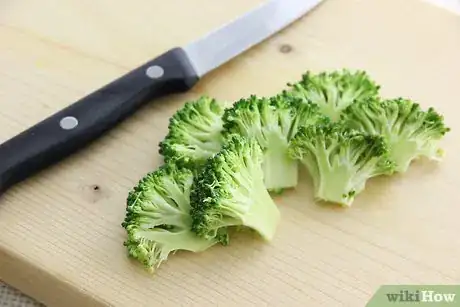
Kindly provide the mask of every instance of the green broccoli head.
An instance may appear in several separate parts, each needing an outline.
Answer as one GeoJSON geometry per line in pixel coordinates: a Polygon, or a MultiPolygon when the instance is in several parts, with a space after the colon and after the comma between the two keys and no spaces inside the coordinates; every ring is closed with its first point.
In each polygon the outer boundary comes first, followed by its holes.
{"type": "Polygon", "coordinates": [[[344,69],[340,71],[323,72],[316,74],[309,72],[305,73],[300,81],[296,83],[288,83],[291,94],[318,105],[322,113],[330,118],[334,122],[339,120],[341,112],[353,102],[377,96],[379,92],[380,88],[369,76],[365,71],[357,71],[353,72],[349,70],[344,69]]]}
{"type": "Polygon", "coordinates": [[[170,118],[167,135],[159,144],[159,152],[164,158],[165,162],[173,162],[180,165],[191,168],[202,165],[207,158],[220,150],[222,142],[222,137],[221,132],[223,128],[222,117],[225,108],[214,99],[206,96],[202,96],[197,101],[188,102],[170,118]]]}
{"type": "Polygon", "coordinates": [[[192,221],[190,213],[190,191],[194,176],[190,170],[170,164],[164,164],[155,171],[148,174],[138,182],[137,186],[130,190],[127,201],[126,216],[122,225],[128,233],[128,238],[124,243],[130,256],[136,259],[152,272],[160,266],[162,262],[167,260],[169,254],[179,250],[185,250],[193,252],[202,252],[218,242],[212,239],[208,240],[197,236],[191,231],[192,221]]]}
{"type": "Polygon", "coordinates": [[[296,132],[299,126],[316,123],[323,117],[319,111],[317,106],[309,103],[305,103],[301,100],[291,95],[285,93],[271,98],[261,98],[253,95],[246,99],[242,99],[236,102],[233,107],[226,110],[223,115],[224,129],[223,135],[239,134],[256,140],[260,146],[264,154],[264,158],[262,163],[265,187],[270,191],[280,192],[284,189],[293,187],[297,185],[298,177],[298,162],[290,158],[287,153],[288,143],[296,132]]]}
{"type": "Polygon", "coordinates": [[[444,123],[443,117],[432,108],[425,111],[421,109],[420,105],[408,99],[402,98],[397,98],[393,99],[370,99],[353,104],[343,111],[342,121],[350,127],[366,133],[382,135],[388,144],[390,157],[396,164],[396,171],[401,173],[406,171],[412,161],[421,157],[426,157],[433,160],[441,160],[443,155],[443,151],[440,147],[439,143],[442,138],[450,129],[444,123]]]}
{"type": "Polygon", "coordinates": [[[342,124],[331,122],[317,125],[303,126],[291,142],[289,150],[291,157],[299,160],[305,166],[312,178],[314,186],[314,193],[315,199],[350,206],[354,200],[355,196],[364,189],[367,179],[380,175],[391,174],[394,169],[394,162],[389,159],[387,147],[383,137],[375,135],[370,135],[349,129],[342,124]]]}
{"type": "Polygon", "coordinates": [[[208,159],[201,172],[194,181],[191,196],[191,202],[192,208],[191,213],[193,221],[192,230],[199,236],[208,240],[216,239],[220,241],[224,240],[228,243],[228,229],[232,227],[252,229],[259,233],[263,239],[270,241],[274,236],[280,217],[280,212],[264,186],[261,164],[263,159],[263,153],[255,139],[251,139],[238,135],[231,135],[220,152],[208,159]]]}

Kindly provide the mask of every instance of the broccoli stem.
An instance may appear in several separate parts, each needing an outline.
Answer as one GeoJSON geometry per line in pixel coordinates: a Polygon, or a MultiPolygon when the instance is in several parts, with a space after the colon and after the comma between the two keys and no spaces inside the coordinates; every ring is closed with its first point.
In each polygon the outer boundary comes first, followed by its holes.
{"type": "Polygon", "coordinates": [[[439,150],[436,142],[429,143],[431,146],[422,145],[415,140],[396,139],[394,140],[390,140],[390,157],[396,164],[396,172],[403,173],[407,171],[409,167],[413,160],[417,159],[422,156],[425,156],[432,160],[439,160],[442,156],[442,150],[439,150]]]}
{"type": "Polygon", "coordinates": [[[358,192],[353,189],[353,183],[350,178],[353,171],[345,167],[341,167],[333,170],[329,169],[323,170],[321,172],[320,179],[317,190],[315,192],[315,198],[320,199],[324,201],[336,203],[341,204],[346,206],[350,206],[353,200],[353,196],[358,192]]]}
{"type": "Polygon", "coordinates": [[[280,212],[264,185],[256,184],[253,193],[254,197],[252,198],[254,201],[248,212],[245,213],[243,217],[243,223],[244,225],[257,231],[265,240],[270,241],[272,240],[275,234],[278,223],[280,219],[280,212]]]}
{"type": "Polygon", "coordinates": [[[215,240],[207,240],[199,237],[190,231],[184,230],[176,232],[153,230],[136,230],[136,236],[148,240],[150,240],[157,243],[158,247],[162,249],[161,250],[162,258],[167,256],[171,252],[177,250],[185,250],[193,252],[200,252],[205,250],[215,244],[215,240]]]}
{"type": "Polygon", "coordinates": [[[262,166],[264,175],[264,180],[265,186],[269,191],[279,193],[284,189],[296,186],[298,181],[298,162],[295,160],[290,158],[287,153],[287,144],[276,148],[268,149],[265,154],[264,161],[262,166]]]}
{"type": "Polygon", "coordinates": [[[336,203],[346,206],[350,206],[352,204],[355,194],[359,193],[364,187],[364,183],[358,171],[354,168],[345,164],[340,166],[334,165],[334,161],[329,161],[328,155],[327,151],[323,153],[319,152],[317,157],[318,161],[318,172],[312,172],[312,174],[318,173],[319,176],[314,176],[315,184],[315,198],[318,199],[329,202],[336,203]]]}
{"type": "Polygon", "coordinates": [[[390,158],[393,159],[396,164],[396,172],[406,172],[408,169],[413,159],[415,158],[413,154],[417,152],[417,144],[415,141],[399,140],[390,141],[391,150],[390,153],[390,158]]]}
{"type": "Polygon", "coordinates": [[[319,107],[322,113],[327,116],[333,121],[335,122],[339,120],[340,118],[340,113],[342,108],[339,108],[336,104],[338,103],[334,101],[335,102],[324,102],[323,104],[319,104],[319,107]]]}
{"type": "Polygon", "coordinates": [[[214,240],[207,240],[202,238],[198,238],[195,234],[187,230],[178,230],[177,232],[163,231],[157,228],[155,229],[145,229],[140,228],[130,231],[128,240],[125,244],[131,257],[138,259],[151,273],[162,264],[161,263],[167,260],[169,254],[179,250],[184,250],[192,252],[201,252],[209,248],[217,242],[214,240]]]}

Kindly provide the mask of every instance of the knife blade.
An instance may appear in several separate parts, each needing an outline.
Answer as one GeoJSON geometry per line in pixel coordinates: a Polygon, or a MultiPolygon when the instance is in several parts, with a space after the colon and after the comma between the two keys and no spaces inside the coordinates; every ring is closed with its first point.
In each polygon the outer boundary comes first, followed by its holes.
{"type": "Polygon", "coordinates": [[[319,4],[322,0],[274,0],[266,3],[240,17],[235,20],[188,45],[184,49],[199,76],[202,76],[223,64],[259,43],[290,24],[308,12],[319,4]]]}
{"type": "Polygon", "coordinates": [[[317,6],[322,0],[270,0],[201,38],[183,47],[175,47],[158,56],[75,102],[15,136],[0,145],[0,193],[49,166],[73,154],[98,138],[139,109],[144,104],[164,96],[188,91],[206,74],[227,62],[286,27],[317,6]]]}

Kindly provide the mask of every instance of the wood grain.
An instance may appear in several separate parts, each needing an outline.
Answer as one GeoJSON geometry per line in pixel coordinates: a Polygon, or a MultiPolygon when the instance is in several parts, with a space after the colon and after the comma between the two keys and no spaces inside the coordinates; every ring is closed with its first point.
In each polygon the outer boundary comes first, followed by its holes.
{"type": "MultiPolygon", "coordinates": [[[[292,26],[206,77],[192,92],[152,103],[87,149],[11,189],[0,198],[0,278],[50,306],[252,306],[320,306],[363,306],[380,285],[388,283],[460,283],[459,195],[458,191],[460,111],[457,92],[460,75],[460,18],[419,0],[327,0],[324,4],[292,26]],[[125,234],[121,226],[127,192],[140,177],[161,164],[157,144],[164,137],[169,117],[186,101],[205,93],[227,102],[250,94],[271,95],[281,90],[288,81],[296,80],[306,70],[343,68],[366,69],[382,86],[384,96],[407,96],[420,102],[424,107],[433,106],[443,113],[452,130],[443,143],[447,155],[440,165],[418,160],[406,174],[370,181],[365,192],[358,197],[352,208],[345,210],[313,203],[310,178],[303,171],[298,188],[276,199],[283,217],[274,242],[268,245],[246,234],[236,236],[229,247],[216,247],[202,254],[178,252],[152,277],[128,259],[122,244],[125,234]],[[290,53],[281,53],[280,47],[287,44],[293,47],[290,53]]],[[[7,1],[0,2],[0,139],[3,141],[137,65],[171,47],[188,42],[262,2],[236,0],[227,5],[211,0],[184,1],[134,0],[125,3],[105,0],[89,1],[7,1]]]]}

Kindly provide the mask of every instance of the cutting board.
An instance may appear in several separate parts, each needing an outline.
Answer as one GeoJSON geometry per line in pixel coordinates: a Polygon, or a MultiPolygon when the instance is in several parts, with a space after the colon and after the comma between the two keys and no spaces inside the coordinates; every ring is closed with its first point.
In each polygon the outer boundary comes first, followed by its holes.
{"type": "MultiPolygon", "coordinates": [[[[318,306],[364,306],[381,284],[460,283],[460,201],[458,176],[460,169],[460,111],[458,90],[460,83],[460,17],[418,0],[327,0],[322,5],[287,29],[207,76],[189,93],[166,98],[149,105],[86,149],[11,189],[0,198],[0,278],[50,306],[217,306],[318,306]],[[442,113],[452,130],[442,142],[446,155],[442,164],[419,160],[405,174],[371,180],[350,209],[313,203],[311,179],[302,170],[299,186],[275,199],[281,211],[282,219],[274,241],[268,244],[245,233],[238,234],[227,247],[216,246],[201,254],[177,252],[152,276],[127,257],[123,242],[126,234],[119,224],[123,221],[127,193],[143,175],[162,164],[157,145],[165,135],[169,117],[187,101],[206,93],[228,104],[249,94],[272,95],[285,88],[285,83],[297,80],[303,72],[338,68],[365,69],[381,86],[384,97],[404,96],[416,100],[425,108],[432,106],[442,113]]],[[[4,141],[90,92],[171,47],[183,45],[258,5],[263,1],[249,0],[218,1],[200,0],[60,1],[56,0],[26,1],[5,0],[0,3],[0,141],[4,141]]]]}

